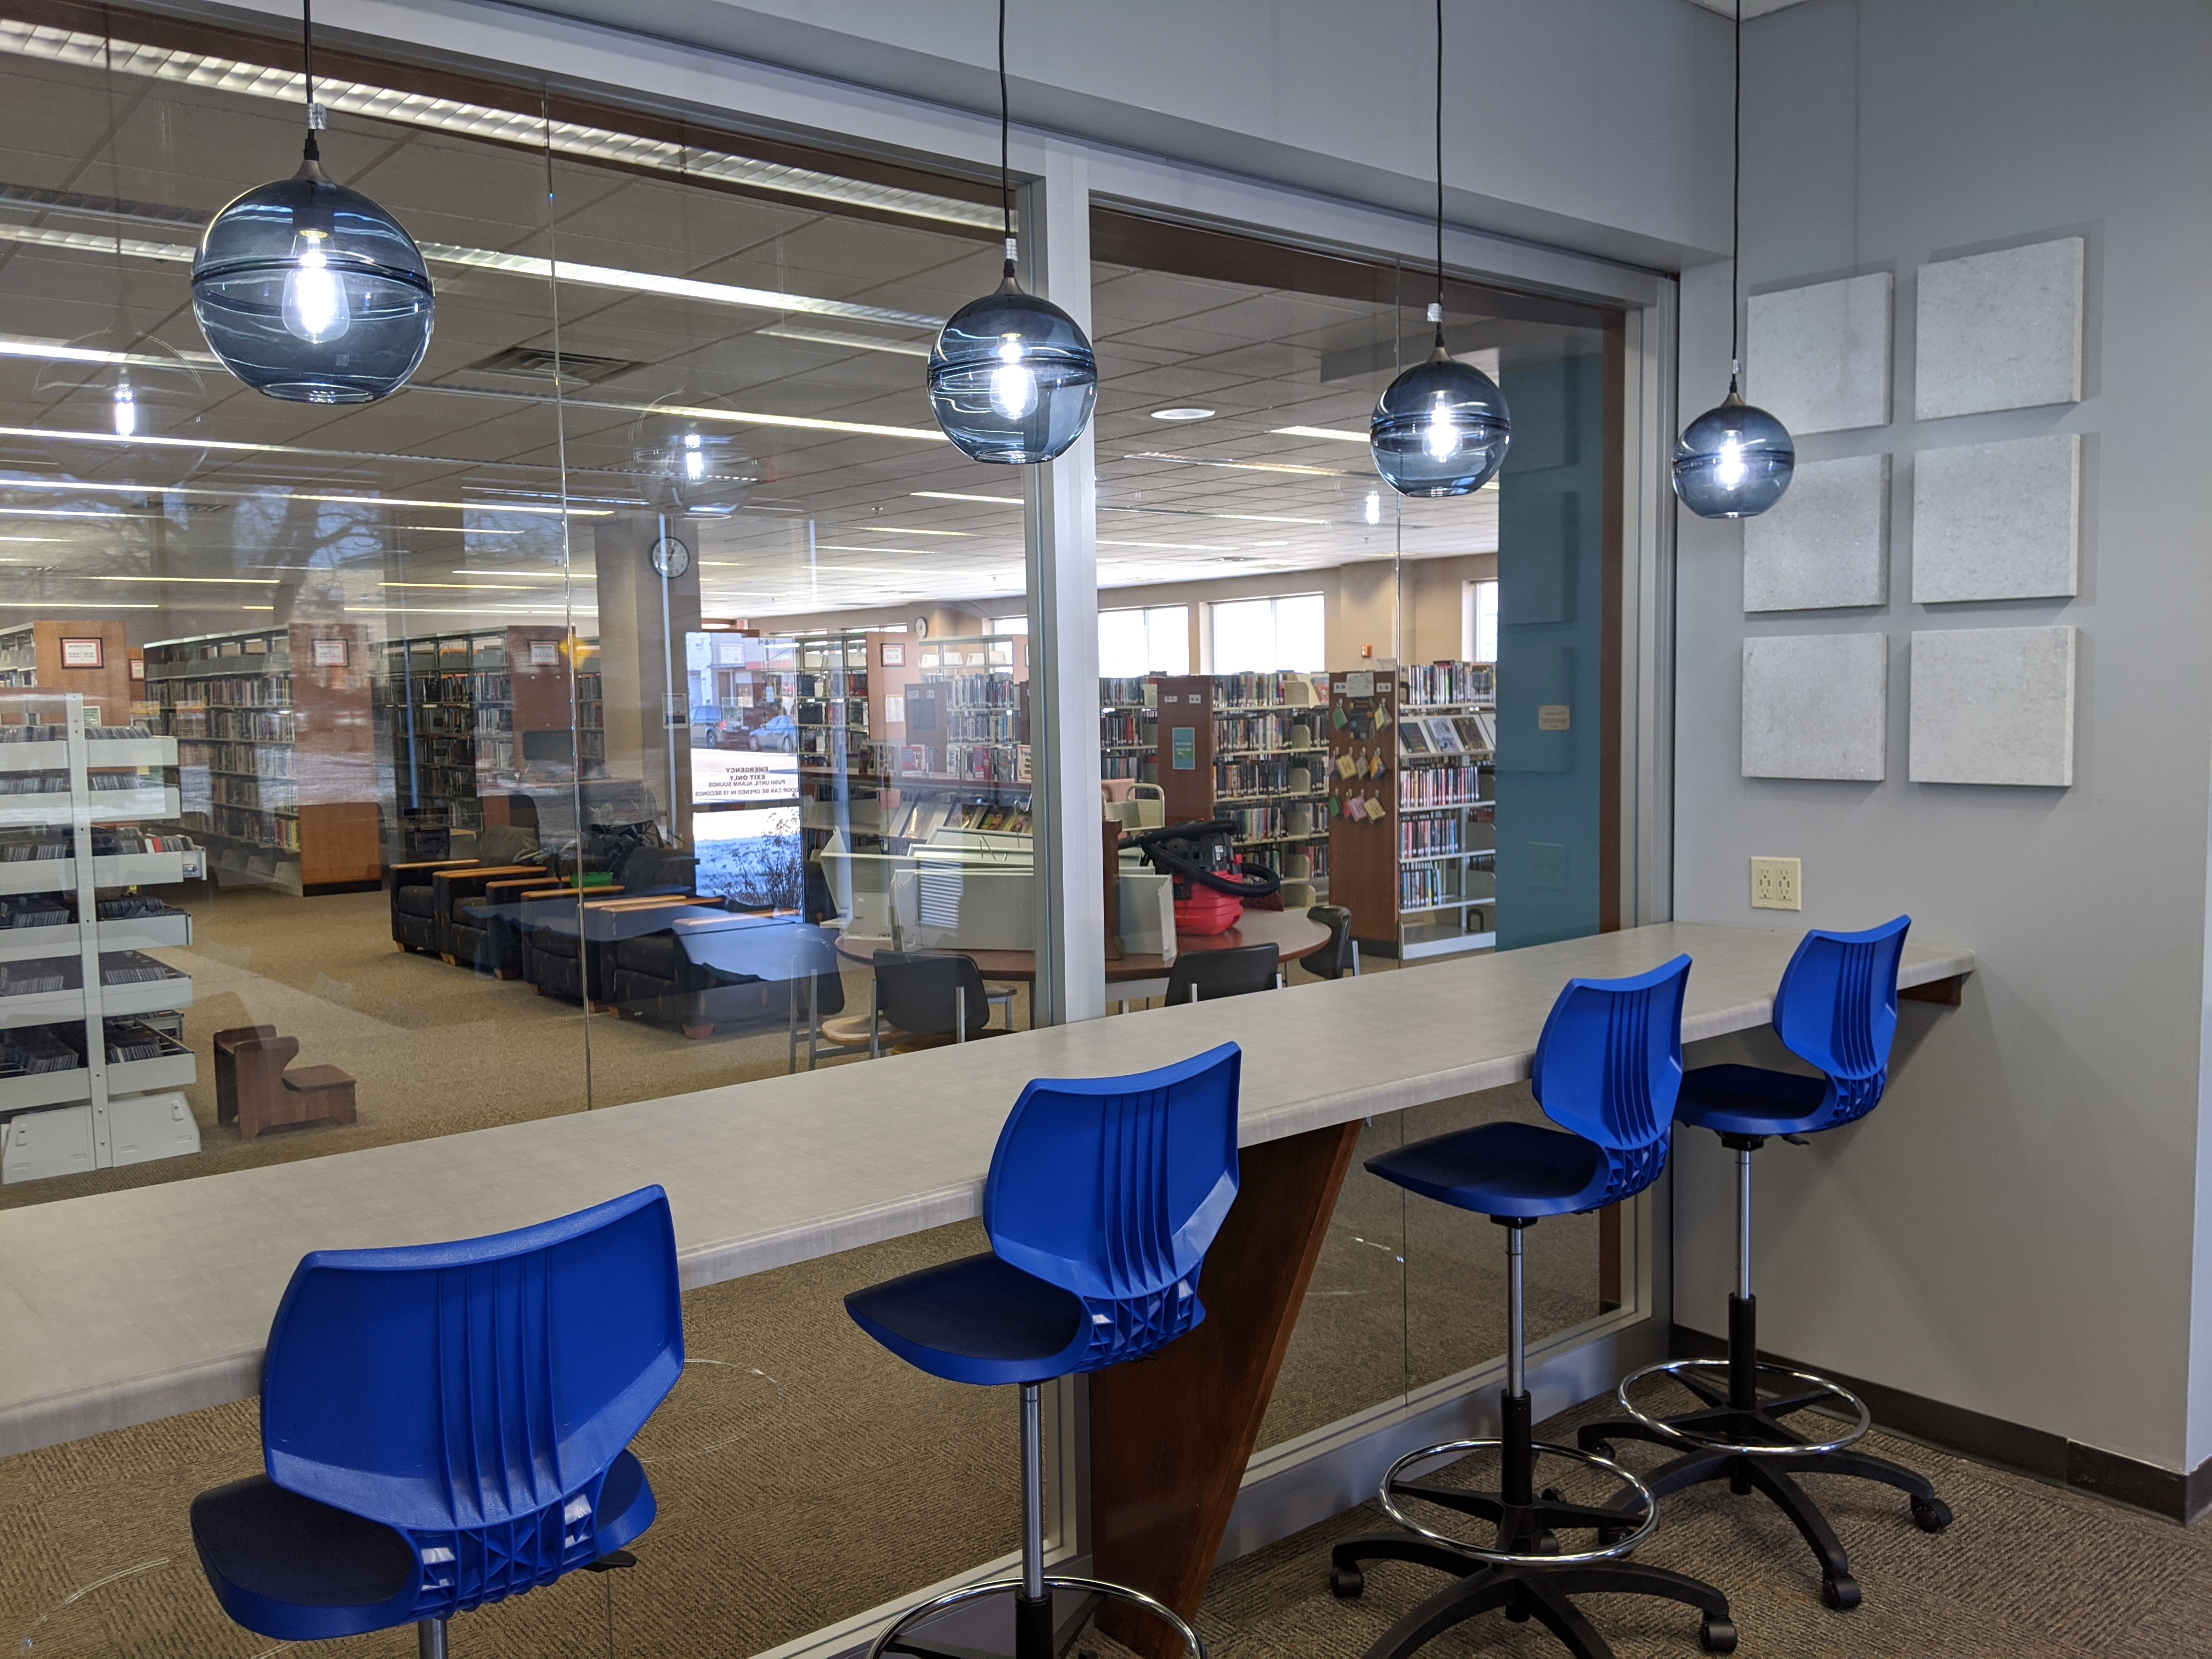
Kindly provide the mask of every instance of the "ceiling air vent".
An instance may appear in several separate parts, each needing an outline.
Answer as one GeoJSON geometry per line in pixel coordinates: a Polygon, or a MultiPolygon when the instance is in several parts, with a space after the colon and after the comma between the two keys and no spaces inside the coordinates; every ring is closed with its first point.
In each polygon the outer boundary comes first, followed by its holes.
{"type": "Polygon", "coordinates": [[[647,366],[640,361],[568,353],[558,354],[550,349],[515,345],[467,366],[462,372],[552,382],[557,368],[569,379],[596,386],[647,366]]]}

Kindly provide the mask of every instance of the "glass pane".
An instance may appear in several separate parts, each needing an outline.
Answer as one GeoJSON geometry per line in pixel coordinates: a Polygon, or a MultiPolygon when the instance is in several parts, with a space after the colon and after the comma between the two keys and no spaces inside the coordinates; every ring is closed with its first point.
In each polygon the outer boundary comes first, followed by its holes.
{"type": "MultiPolygon", "coordinates": [[[[77,698],[89,723],[94,869],[83,884],[23,864],[2,904],[75,952],[82,927],[102,932],[102,983],[56,1022],[0,1013],[11,1056],[103,1032],[108,1062],[60,1079],[0,1065],[0,1114],[63,1159],[11,1158],[0,1203],[12,1206],[539,1117],[585,1104],[582,1012],[476,974],[489,862],[544,883],[539,824],[556,820],[571,784],[544,775],[534,739],[573,750],[568,514],[551,400],[501,356],[534,347],[552,326],[543,161],[422,120],[419,107],[357,87],[333,109],[320,149],[330,175],[380,203],[429,249],[438,316],[428,356],[410,385],[380,403],[284,402],[249,390],[210,355],[192,316],[189,280],[194,237],[222,203],[297,167],[303,125],[283,44],[208,35],[209,64],[190,76],[118,13],[115,44],[64,29],[1,60],[18,198],[0,276],[12,343],[0,364],[0,730],[21,726],[25,696],[77,698]],[[104,1105],[112,1130],[82,1169],[69,1166],[67,1116],[104,1105]],[[441,884],[428,860],[473,861],[474,876],[441,884]]],[[[2,857],[30,857],[67,829],[18,816],[2,857]]],[[[14,977],[31,942],[19,934],[4,965],[14,977]]]]}

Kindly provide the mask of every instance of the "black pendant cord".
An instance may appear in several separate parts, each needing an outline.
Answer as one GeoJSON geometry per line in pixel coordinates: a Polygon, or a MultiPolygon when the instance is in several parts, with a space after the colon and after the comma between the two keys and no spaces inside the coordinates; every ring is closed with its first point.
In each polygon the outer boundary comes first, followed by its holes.
{"type": "Polygon", "coordinates": [[[999,0],[998,32],[998,68],[1001,104],[1001,185],[1004,235],[1007,245],[1005,276],[1011,280],[1015,275],[1010,173],[1010,107],[1006,65],[1006,0],[999,0]]]}
{"type": "Polygon", "coordinates": [[[1437,204],[1436,223],[1437,325],[1435,343],[1440,350],[1443,346],[1443,306],[1444,282],[1443,246],[1444,203],[1443,118],[1444,78],[1443,37],[1443,0],[1436,0],[1436,50],[1435,155],[1437,204]]]}
{"type": "Polygon", "coordinates": [[[316,131],[317,127],[313,54],[312,0],[302,0],[303,69],[307,118],[307,131],[303,153],[305,160],[310,162],[319,161],[319,156],[316,131]]]}
{"type": "Polygon", "coordinates": [[[1741,41],[1742,0],[1735,0],[1734,27],[1734,76],[1732,154],[1732,216],[1730,278],[1731,287],[1731,393],[1737,392],[1741,363],[1740,338],[1741,160],[1741,41]]]}

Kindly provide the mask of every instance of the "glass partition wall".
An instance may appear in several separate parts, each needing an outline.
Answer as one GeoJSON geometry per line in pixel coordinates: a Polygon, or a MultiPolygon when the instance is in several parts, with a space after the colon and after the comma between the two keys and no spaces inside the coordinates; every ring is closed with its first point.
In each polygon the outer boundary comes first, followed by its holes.
{"type": "MultiPolygon", "coordinates": [[[[12,114],[0,215],[0,740],[74,745],[64,783],[93,799],[96,883],[51,880],[58,825],[12,808],[1,837],[0,1025],[0,1118],[12,1126],[0,1206],[26,1205],[848,1064],[949,1036],[869,1019],[879,955],[950,950],[983,965],[990,1026],[1030,1024],[1036,910],[1024,480],[961,460],[930,421],[921,372],[939,321],[998,280],[996,186],[339,53],[321,54],[329,171],[388,208],[424,246],[439,294],[431,355],[406,390],[363,407],[279,404],[245,390],[206,354],[188,304],[191,243],[223,202],[293,167],[301,127],[292,44],[55,1],[19,23],[0,0],[0,89],[12,114]],[[98,987],[52,984],[56,938],[127,921],[98,987]]],[[[1506,471],[1470,499],[1407,502],[1376,477],[1364,438],[1376,393],[1430,346],[1425,271],[1094,212],[1101,767],[1117,812],[1232,820],[1242,855],[1281,873],[1286,911],[1344,907],[1370,975],[1617,925],[1619,683],[1620,325],[1607,312],[1454,281],[1447,337],[1501,381],[1516,419],[1506,471]]],[[[769,1651],[1010,1550],[1018,1516],[1006,1404],[899,1366],[837,1311],[843,1291],[978,1248],[969,1224],[689,1294],[692,1364],[639,1444],[662,1503],[651,1546],[669,1577],[605,1575],[517,1601],[470,1635],[486,1652],[769,1651]]],[[[45,1653],[262,1652],[211,1610],[179,1526],[191,1492],[251,1466],[258,1427],[245,1405],[129,1430],[14,1464],[28,1509],[69,1547],[0,1565],[0,1618],[45,1653]]],[[[1278,1461],[1325,1447],[1496,1356],[1504,1310],[1491,1231],[1353,1172],[1337,1210],[1260,1443],[1278,1461]]],[[[1603,1217],[1546,1224],[1528,1242],[1531,1337],[1573,1330],[1624,1302],[1621,1228],[1603,1217]]],[[[1363,1151],[1534,1105],[1509,1090],[1376,1120],[1363,1151]]]]}
{"type": "MultiPolygon", "coordinates": [[[[1453,280],[1444,289],[1446,342],[1500,382],[1514,413],[1515,442],[1500,477],[1468,498],[1409,500],[1380,483],[1366,451],[1368,418],[1382,388],[1432,349],[1433,272],[1309,252],[1103,210],[1093,215],[1093,310],[1102,371],[1097,436],[1102,663],[1134,664],[1140,617],[1152,663],[1162,617],[1188,630],[1182,670],[1108,678],[1101,689],[1106,758],[1160,787],[1168,823],[1228,817],[1243,857],[1281,872],[1285,908],[1342,908],[1370,975],[1620,925],[1601,908],[1597,872],[1619,860],[1619,804],[1601,783],[1618,751],[1617,710],[1600,685],[1618,648],[1619,521],[1621,331],[1617,313],[1453,280]]],[[[1355,1169],[1338,1207],[1260,1439],[1283,1456],[1494,1358],[1504,1347],[1504,1264],[1492,1232],[1355,1169]]],[[[1538,1341],[1620,1307],[1619,1215],[1547,1223],[1528,1238],[1529,1334],[1538,1341]]],[[[1522,1087],[1376,1119],[1361,1154],[1496,1115],[1537,1114],[1522,1087]]]]}

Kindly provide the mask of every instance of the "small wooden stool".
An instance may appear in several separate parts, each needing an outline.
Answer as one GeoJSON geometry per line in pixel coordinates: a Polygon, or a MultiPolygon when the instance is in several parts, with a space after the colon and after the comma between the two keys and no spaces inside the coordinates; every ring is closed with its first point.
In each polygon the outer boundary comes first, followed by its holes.
{"type": "Polygon", "coordinates": [[[252,1140],[267,1127],[323,1120],[347,1125],[356,1122],[356,1079],[333,1066],[312,1066],[288,1071],[289,1063],[298,1053],[299,1039],[270,1035],[242,1036],[234,1046],[236,1076],[234,1111],[242,1140],[252,1140]]]}

